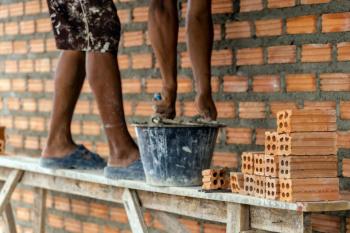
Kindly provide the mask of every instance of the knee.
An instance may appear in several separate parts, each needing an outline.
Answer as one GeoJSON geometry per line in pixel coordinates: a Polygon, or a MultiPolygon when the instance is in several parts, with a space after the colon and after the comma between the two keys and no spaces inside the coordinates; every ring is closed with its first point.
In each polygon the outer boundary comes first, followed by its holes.
{"type": "Polygon", "coordinates": [[[174,9],[173,8],[175,3],[175,8],[176,6],[176,1],[172,0],[152,0],[150,1],[149,10],[149,15],[150,19],[158,23],[164,23],[164,20],[168,20],[166,19],[173,16],[174,9]]]}

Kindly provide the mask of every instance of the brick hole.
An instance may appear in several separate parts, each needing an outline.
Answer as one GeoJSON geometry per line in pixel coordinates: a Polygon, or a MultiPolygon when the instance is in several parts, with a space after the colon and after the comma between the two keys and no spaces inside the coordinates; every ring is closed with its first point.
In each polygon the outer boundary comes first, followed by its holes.
{"type": "Polygon", "coordinates": [[[253,182],[253,178],[250,178],[250,182],[253,182]]]}
{"type": "Polygon", "coordinates": [[[286,164],[287,167],[289,164],[289,162],[287,160],[285,164],[286,164]]]}
{"type": "Polygon", "coordinates": [[[263,164],[263,160],[261,159],[259,159],[259,164],[263,164]]]}
{"type": "Polygon", "coordinates": [[[260,185],[260,181],[258,179],[257,184],[258,185],[260,185]]]}
{"type": "Polygon", "coordinates": [[[281,174],[284,174],[284,170],[282,168],[281,170],[281,174]]]}
{"type": "Polygon", "coordinates": [[[213,177],[216,177],[217,176],[217,172],[214,172],[213,175],[213,177]]]}
{"type": "Polygon", "coordinates": [[[282,197],[285,197],[285,193],[283,191],[282,193],[282,197]]]}
{"type": "Polygon", "coordinates": [[[255,163],[257,163],[257,165],[259,161],[257,157],[255,160],[255,163]]]}
{"type": "Polygon", "coordinates": [[[289,137],[285,137],[285,141],[288,142],[289,141],[289,137]]]}
{"type": "Polygon", "coordinates": [[[271,145],[269,143],[267,146],[268,151],[269,150],[271,149],[271,145]]]}
{"type": "Polygon", "coordinates": [[[272,149],[275,150],[276,149],[276,145],[272,145],[272,149]]]}
{"type": "Polygon", "coordinates": [[[263,190],[261,188],[260,190],[260,194],[263,194],[263,190]]]}
{"type": "Polygon", "coordinates": [[[287,170],[286,169],[285,174],[288,174],[290,172],[287,170]]]}
{"type": "Polygon", "coordinates": [[[249,188],[251,192],[253,191],[253,187],[251,185],[250,188],[249,188]]]}
{"type": "Polygon", "coordinates": [[[282,183],[281,185],[284,190],[285,187],[285,183],[282,183]]]}
{"type": "Polygon", "coordinates": [[[290,186],[287,182],[286,187],[288,190],[290,187],[290,186]]]}
{"type": "Polygon", "coordinates": [[[278,117],[279,120],[282,120],[284,116],[283,112],[282,114],[281,112],[278,117]]]}
{"type": "Polygon", "coordinates": [[[271,159],[270,163],[273,164],[274,164],[274,159],[271,159]]]}
{"type": "Polygon", "coordinates": [[[260,168],[260,172],[263,172],[263,168],[260,168]]]}
{"type": "Polygon", "coordinates": [[[288,127],[288,123],[286,121],[284,124],[285,129],[286,128],[288,127]]]}
{"type": "Polygon", "coordinates": [[[283,123],[281,123],[283,122],[279,123],[279,128],[283,128],[283,123]]]}
{"type": "Polygon", "coordinates": [[[249,178],[247,176],[246,178],[246,182],[249,182],[249,178]]]}
{"type": "Polygon", "coordinates": [[[224,180],[220,180],[221,185],[225,184],[224,183],[224,180]]]}
{"type": "Polygon", "coordinates": [[[248,164],[248,168],[250,171],[251,167],[250,164],[248,164]]]}
{"type": "Polygon", "coordinates": [[[288,118],[289,115],[287,111],[284,113],[284,117],[285,119],[288,118]]]}
{"type": "Polygon", "coordinates": [[[269,163],[270,163],[270,159],[267,159],[266,162],[269,163]]]}
{"type": "Polygon", "coordinates": [[[289,193],[286,193],[286,196],[289,197],[290,196],[289,193]]]}
{"type": "Polygon", "coordinates": [[[270,170],[270,168],[268,167],[266,167],[266,171],[269,172],[270,170]]]}
{"type": "Polygon", "coordinates": [[[269,189],[271,185],[269,181],[267,184],[267,185],[269,189]]]}
{"type": "Polygon", "coordinates": [[[245,161],[248,159],[244,156],[243,159],[245,161]]]}
{"type": "Polygon", "coordinates": [[[269,191],[267,193],[270,197],[270,191],[269,191]]]}
{"type": "Polygon", "coordinates": [[[274,188],[274,183],[271,183],[271,187],[274,188]]]}
{"type": "Polygon", "coordinates": [[[246,191],[249,191],[249,189],[247,185],[245,188],[246,191]]]}
{"type": "Polygon", "coordinates": [[[281,160],[281,165],[284,166],[284,162],[285,161],[281,160]]]}
{"type": "Polygon", "coordinates": [[[280,142],[283,142],[284,140],[284,138],[282,137],[280,137],[280,142]]]}
{"type": "Polygon", "coordinates": [[[217,185],[217,180],[214,180],[213,183],[215,185],[217,185]]]}
{"type": "Polygon", "coordinates": [[[280,150],[284,150],[284,145],[281,145],[280,148],[280,150]]]}
{"type": "Polygon", "coordinates": [[[273,190],[271,193],[274,197],[275,194],[273,190]]]}
{"type": "Polygon", "coordinates": [[[272,138],[273,142],[276,142],[276,136],[273,136],[272,138]]]}
{"type": "Polygon", "coordinates": [[[287,144],[285,147],[286,152],[288,149],[289,151],[289,146],[287,144]]]}
{"type": "Polygon", "coordinates": [[[273,173],[274,172],[274,168],[271,168],[271,172],[273,173]]]}
{"type": "Polygon", "coordinates": [[[249,157],[247,159],[249,163],[251,160],[251,158],[249,157]]]}
{"type": "Polygon", "coordinates": [[[271,139],[271,137],[269,136],[267,136],[267,141],[270,141],[271,139]]]}

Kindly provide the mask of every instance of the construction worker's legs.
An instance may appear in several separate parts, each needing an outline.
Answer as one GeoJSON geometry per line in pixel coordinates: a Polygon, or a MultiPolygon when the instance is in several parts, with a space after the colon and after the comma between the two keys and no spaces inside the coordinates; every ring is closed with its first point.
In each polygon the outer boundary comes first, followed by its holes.
{"type": "Polygon", "coordinates": [[[186,26],[187,36],[187,44],[191,60],[196,86],[196,104],[199,114],[203,117],[209,120],[215,120],[217,116],[216,108],[212,98],[211,81],[211,57],[213,42],[213,26],[211,12],[211,0],[189,0],[189,4],[187,12],[186,26]]]}
{"type": "Polygon", "coordinates": [[[92,90],[95,96],[109,144],[110,151],[110,155],[108,163],[109,166],[124,167],[139,159],[139,152],[137,146],[130,135],[125,121],[122,96],[121,79],[117,61],[117,56],[111,53],[92,52],[88,52],[86,60],[86,70],[88,79],[92,90]]]}
{"type": "Polygon", "coordinates": [[[74,109],[80,94],[85,77],[85,53],[83,52],[66,50],[62,52],[60,56],[54,79],[54,93],[53,106],[50,123],[47,143],[42,153],[42,157],[62,157],[72,152],[78,147],[73,141],[71,133],[71,123],[74,109]]]}
{"type": "Polygon", "coordinates": [[[148,23],[149,33],[149,37],[158,62],[159,63],[163,86],[162,91],[162,100],[155,103],[156,113],[160,114],[164,117],[169,118],[174,118],[176,114],[175,111],[175,107],[177,87],[177,51],[178,29],[178,20],[177,1],[173,0],[151,0],[149,10],[149,19],[148,23]]]}

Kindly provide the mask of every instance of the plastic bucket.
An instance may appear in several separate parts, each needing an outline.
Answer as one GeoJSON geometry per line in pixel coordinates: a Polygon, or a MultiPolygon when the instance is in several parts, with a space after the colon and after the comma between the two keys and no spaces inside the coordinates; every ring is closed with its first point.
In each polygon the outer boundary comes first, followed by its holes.
{"type": "Polygon", "coordinates": [[[201,171],[209,168],[211,163],[216,140],[220,126],[207,126],[167,125],[158,126],[136,125],[136,130],[138,143],[146,177],[146,182],[151,185],[158,186],[197,186],[202,184],[202,178],[201,171]]]}

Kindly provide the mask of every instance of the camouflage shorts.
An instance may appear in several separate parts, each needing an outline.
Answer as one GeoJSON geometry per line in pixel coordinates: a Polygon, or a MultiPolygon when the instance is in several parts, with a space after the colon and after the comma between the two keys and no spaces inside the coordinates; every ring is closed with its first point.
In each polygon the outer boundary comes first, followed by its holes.
{"type": "Polygon", "coordinates": [[[112,0],[48,0],[49,11],[53,27],[53,31],[55,36],[57,48],[65,50],[92,51],[117,53],[120,36],[120,23],[115,6],[112,0]]]}

